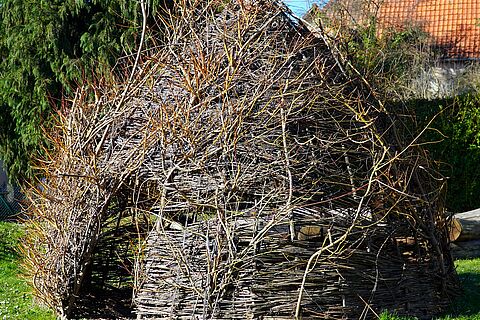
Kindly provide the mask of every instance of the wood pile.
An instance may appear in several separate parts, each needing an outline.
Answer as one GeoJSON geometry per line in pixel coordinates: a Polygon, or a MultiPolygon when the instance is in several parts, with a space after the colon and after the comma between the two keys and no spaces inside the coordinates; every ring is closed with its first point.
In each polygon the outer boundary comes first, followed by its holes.
{"type": "MultiPolygon", "coordinates": [[[[99,82],[79,89],[69,109],[59,115],[58,129],[50,134],[54,151],[40,165],[45,171],[45,183],[29,192],[32,218],[24,248],[28,274],[39,298],[56,310],[63,319],[79,316],[79,310],[88,310],[84,297],[111,292],[119,295],[128,288],[133,299],[115,299],[126,304],[108,307],[113,310],[128,308],[140,318],[217,319],[279,318],[306,319],[370,318],[385,309],[426,318],[443,310],[455,291],[455,274],[448,246],[448,231],[442,203],[442,181],[399,118],[389,114],[363,79],[349,73],[333,45],[291,18],[288,9],[275,1],[250,2],[180,1],[158,22],[168,43],[141,52],[138,66],[126,84],[99,82]]],[[[118,65],[129,66],[128,59],[118,65]]]]}

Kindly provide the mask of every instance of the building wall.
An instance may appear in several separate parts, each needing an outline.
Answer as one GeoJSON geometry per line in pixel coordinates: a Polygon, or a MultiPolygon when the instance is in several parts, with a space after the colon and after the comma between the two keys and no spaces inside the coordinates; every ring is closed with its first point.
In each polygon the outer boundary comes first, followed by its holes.
{"type": "Polygon", "coordinates": [[[419,98],[431,99],[452,97],[459,94],[479,90],[480,78],[480,73],[479,64],[474,62],[456,61],[437,61],[436,63],[419,72],[417,76],[414,76],[408,86],[414,97],[419,98]]]}
{"type": "Polygon", "coordinates": [[[19,187],[11,184],[8,180],[7,174],[3,167],[4,167],[3,163],[0,159],[0,220],[10,219],[20,212],[21,208],[20,202],[22,201],[24,197],[20,191],[19,187]]]}
{"type": "Polygon", "coordinates": [[[6,192],[8,183],[8,179],[6,173],[3,168],[3,161],[0,160],[0,192],[6,192]]]}

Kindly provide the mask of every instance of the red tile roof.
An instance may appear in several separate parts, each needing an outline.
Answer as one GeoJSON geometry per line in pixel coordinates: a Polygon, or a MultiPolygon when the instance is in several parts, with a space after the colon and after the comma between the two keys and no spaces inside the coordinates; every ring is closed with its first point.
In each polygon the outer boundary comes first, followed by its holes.
{"type": "Polygon", "coordinates": [[[406,26],[415,26],[419,27],[430,35],[434,45],[444,50],[447,58],[480,59],[480,0],[385,0],[380,6],[377,16],[379,23],[382,28],[403,28],[406,26]]]}
{"type": "Polygon", "coordinates": [[[356,24],[368,21],[369,16],[376,16],[380,30],[393,28],[398,30],[410,26],[419,27],[430,35],[433,46],[443,50],[447,59],[480,59],[480,0],[357,0],[330,0],[323,10],[332,22],[343,25],[350,23],[356,24]]]}

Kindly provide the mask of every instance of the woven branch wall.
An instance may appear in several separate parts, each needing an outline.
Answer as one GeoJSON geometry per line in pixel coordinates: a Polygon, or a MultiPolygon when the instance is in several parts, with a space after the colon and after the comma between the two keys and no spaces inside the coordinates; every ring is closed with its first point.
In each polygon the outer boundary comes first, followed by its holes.
{"type": "Polygon", "coordinates": [[[135,301],[137,314],[144,319],[294,319],[299,293],[305,275],[304,290],[300,305],[301,314],[304,319],[318,319],[369,318],[373,316],[372,310],[391,310],[403,314],[414,314],[421,318],[428,318],[442,310],[448,305],[448,300],[442,299],[442,286],[438,274],[434,273],[435,263],[428,253],[427,240],[402,238],[404,233],[386,226],[352,232],[342,243],[330,248],[308,265],[308,260],[320,250],[344,235],[352,221],[343,214],[328,212],[321,213],[321,209],[294,210],[295,240],[290,242],[289,219],[276,217],[232,217],[225,230],[219,221],[211,220],[194,224],[186,228],[172,227],[168,221],[160,221],[149,237],[140,288],[135,301]]]}
{"type": "Polygon", "coordinates": [[[333,47],[289,16],[286,8],[275,2],[178,2],[169,14],[158,20],[167,44],[145,50],[133,80],[125,85],[106,83],[79,89],[70,109],[60,116],[59,129],[51,134],[54,151],[43,164],[46,180],[40,189],[30,191],[32,222],[24,248],[27,266],[38,295],[64,318],[74,317],[78,309],[87,309],[83,298],[99,290],[121,290],[130,285],[135,311],[140,318],[257,319],[268,316],[290,318],[367,318],[385,308],[421,316],[443,310],[454,282],[454,271],[448,248],[442,204],[440,177],[430,168],[426,157],[399,120],[388,113],[362,80],[351,77],[333,47]]]}

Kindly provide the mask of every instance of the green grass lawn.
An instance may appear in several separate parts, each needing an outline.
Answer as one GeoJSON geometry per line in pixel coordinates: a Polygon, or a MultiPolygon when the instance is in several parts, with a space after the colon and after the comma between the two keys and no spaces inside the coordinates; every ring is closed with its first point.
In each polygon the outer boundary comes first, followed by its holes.
{"type": "Polygon", "coordinates": [[[34,304],[30,289],[26,283],[19,275],[20,271],[19,266],[19,256],[15,249],[18,243],[18,240],[22,233],[21,226],[17,224],[4,222],[0,222],[0,319],[30,319],[47,320],[55,318],[51,312],[34,304]]]}
{"type": "MultiPolygon", "coordinates": [[[[5,319],[31,319],[46,320],[55,319],[53,313],[34,304],[30,289],[26,283],[20,276],[19,262],[20,258],[15,249],[18,244],[18,240],[22,233],[21,225],[7,222],[0,222],[0,320],[5,319]]],[[[475,259],[471,260],[460,260],[456,262],[457,271],[463,286],[463,294],[453,305],[451,314],[440,318],[437,320],[480,320],[480,259],[475,259]]],[[[385,313],[381,315],[380,320],[415,320],[412,318],[399,317],[385,313]]]]}
{"type": "Polygon", "coordinates": [[[453,307],[453,312],[459,316],[455,317],[445,317],[444,320],[480,320],[480,258],[477,259],[456,261],[457,272],[458,272],[463,289],[463,294],[455,303],[453,307]]]}

